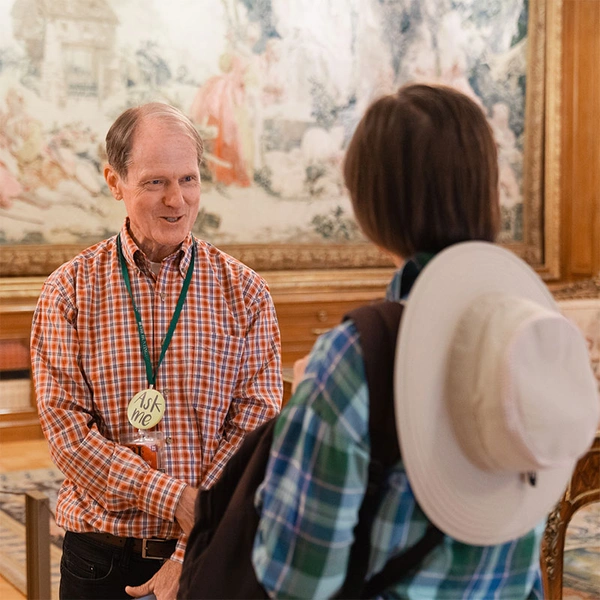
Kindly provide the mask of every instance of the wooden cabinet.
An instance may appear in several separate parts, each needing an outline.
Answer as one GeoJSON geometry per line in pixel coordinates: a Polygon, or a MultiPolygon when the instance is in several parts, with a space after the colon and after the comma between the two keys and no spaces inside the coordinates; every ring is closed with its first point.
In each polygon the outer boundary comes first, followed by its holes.
{"type": "Polygon", "coordinates": [[[0,394],[4,395],[0,410],[0,439],[6,441],[41,437],[34,394],[30,376],[29,344],[31,321],[44,278],[9,278],[0,280],[0,371],[0,394]],[[14,402],[10,401],[9,395],[14,395],[14,402]],[[18,396],[14,393],[18,391],[18,396]]]}
{"type": "Polygon", "coordinates": [[[319,335],[340,323],[344,314],[359,306],[384,297],[386,288],[393,274],[393,269],[349,269],[265,272],[263,274],[269,285],[276,308],[282,340],[282,362],[284,367],[292,366],[294,361],[306,355],[311,349],[319,335]]]}
{"type": "MultiPolygon", "coordinates": [[[[286,400],[290,393],[291,371],[294,361],[308,354],[319,335],[339,323],[345,313],[360,305],[383,297],[394,269],[344,269],[340,270],[292,271],[263,272],[269,285],[276,307],[282,339],[282,360],[286,382],[286,400]]],[[[30,371],[29,356],[29,340],[32,316],[44,280],[43,276],[23,278],[0,278],[0,370],[3,349],[11,370],[30,371]],[[20,359],[19,364],[13,364],[9,359],[20,359]]],[[[33,391],[29,386],[28,396],[12,406],[0,407],[0,438],[4,440],[15,439],[28,439],[41,436],[33,391]]],[[[32,386],[29,377],[27,385],[32,386]]]]}

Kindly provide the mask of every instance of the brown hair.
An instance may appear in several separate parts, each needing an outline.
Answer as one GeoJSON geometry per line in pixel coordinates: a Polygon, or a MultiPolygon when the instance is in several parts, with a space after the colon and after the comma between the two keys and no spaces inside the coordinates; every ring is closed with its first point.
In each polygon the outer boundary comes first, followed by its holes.
{"type": "Polygon", "coordinates": [[[449,87],[412,84],[403,87],[395,94],[382,97],[371,105],[357,127],[347,150],[344,166],[344,176],[356,217],[365,234],[376,244],[405,259],[418,251],[437,252],[454,243],[470,240],[494,241],[499,227],[499,204],[497,150],[491,129],[482,111],[476,103],[463,94],[449,87]]]}
{"type": "Polygon", "coordinates": [[[203,142],[200,135],[191,120],[176,108],[165,103],[154,102],[127,109],[119,116],[110,128],[106,136],[106,150],[108,163],[121,177],[126,178],[131,159],[131,153],[135,133],[141,121],[146,118],[155,118],[181,128],[186,135],[193,141],[196,147],[198,166],[200,167],[203,154],[203,142]]]}

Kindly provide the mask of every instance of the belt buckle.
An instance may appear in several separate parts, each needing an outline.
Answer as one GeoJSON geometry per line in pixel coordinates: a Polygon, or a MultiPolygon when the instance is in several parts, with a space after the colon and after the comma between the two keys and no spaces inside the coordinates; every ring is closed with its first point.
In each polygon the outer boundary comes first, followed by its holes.
{"type": "Polygon", "coordinates": [[[142,558],[147,559],[164,560],[165,557],[161,556],[155,556],[148,553],[147,544],[149,542],[161,542],[165,541],[155,538],[143,538],[142,541],[142,553],[141,551],[142,558]]]}

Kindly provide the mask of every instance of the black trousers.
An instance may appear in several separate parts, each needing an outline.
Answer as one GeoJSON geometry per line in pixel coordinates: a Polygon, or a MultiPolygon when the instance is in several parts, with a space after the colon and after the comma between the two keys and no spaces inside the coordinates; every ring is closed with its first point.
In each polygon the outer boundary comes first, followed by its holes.
{"type": "Polygon", "coordinates": [[[60,587],[59,596],[61,600],[90,599],[102,600],[123,599],[131,598],[125,591],[125,585],[138,586],[149,580],[162,566],[163,560],[142,558],[140,554],[133,553],[127,545],[121,548],[92,540],[78,533],[66,532],[63,543],[63,550],[60,568],[60,587]]]}

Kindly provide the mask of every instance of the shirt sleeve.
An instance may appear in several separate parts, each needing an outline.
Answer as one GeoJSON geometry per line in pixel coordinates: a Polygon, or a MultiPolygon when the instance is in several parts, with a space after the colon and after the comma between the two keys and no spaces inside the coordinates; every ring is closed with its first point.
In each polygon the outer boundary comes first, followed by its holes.
{"type": "Polygon", "coordinates": [[[368,403],[362,356],[357,341],[358,335],[353,323],[345,323],[320,338],[311,354],[304,379],[278,419],[265,479],[257,492],[256,505],[261,517],[255,539],[252,560],[258,579],[271,597],[292,598],[324,598],[333,595],[344,582],[353,535],[368,476],[369,453],[368,428],[368,403]]]}
{"type": "Polygon", "coordinates": [[[153,469],[141,458],[127,448],[102,436],[102,418],[95,409],[94,400],[81,367],[79,333],[77,329],[77,310],[72,299],[57,286],[46,283],[40,296],[32,321],[31,348],[32,368],[41,426],[48,441],[52,459],[67,479],[74,481],[92,498],[107,510],[117,512],[134,508],[169,521],[174,521],[175,510],[186,483],[153,469]]]}
{"type": "Polygon", "coordinates": [[[244,351],[232,399],[224,425],[222,439],[211,465],[203,481],[203,487],[211,487],[217,480],[224,466],[234,453],[243,439],[244,435],[278,414],[281,408],[283,389],[281,370],[281,347],[279,327],[274,304],[265,284],[251,307],[253,314],[244,341],[244,351]]]}

